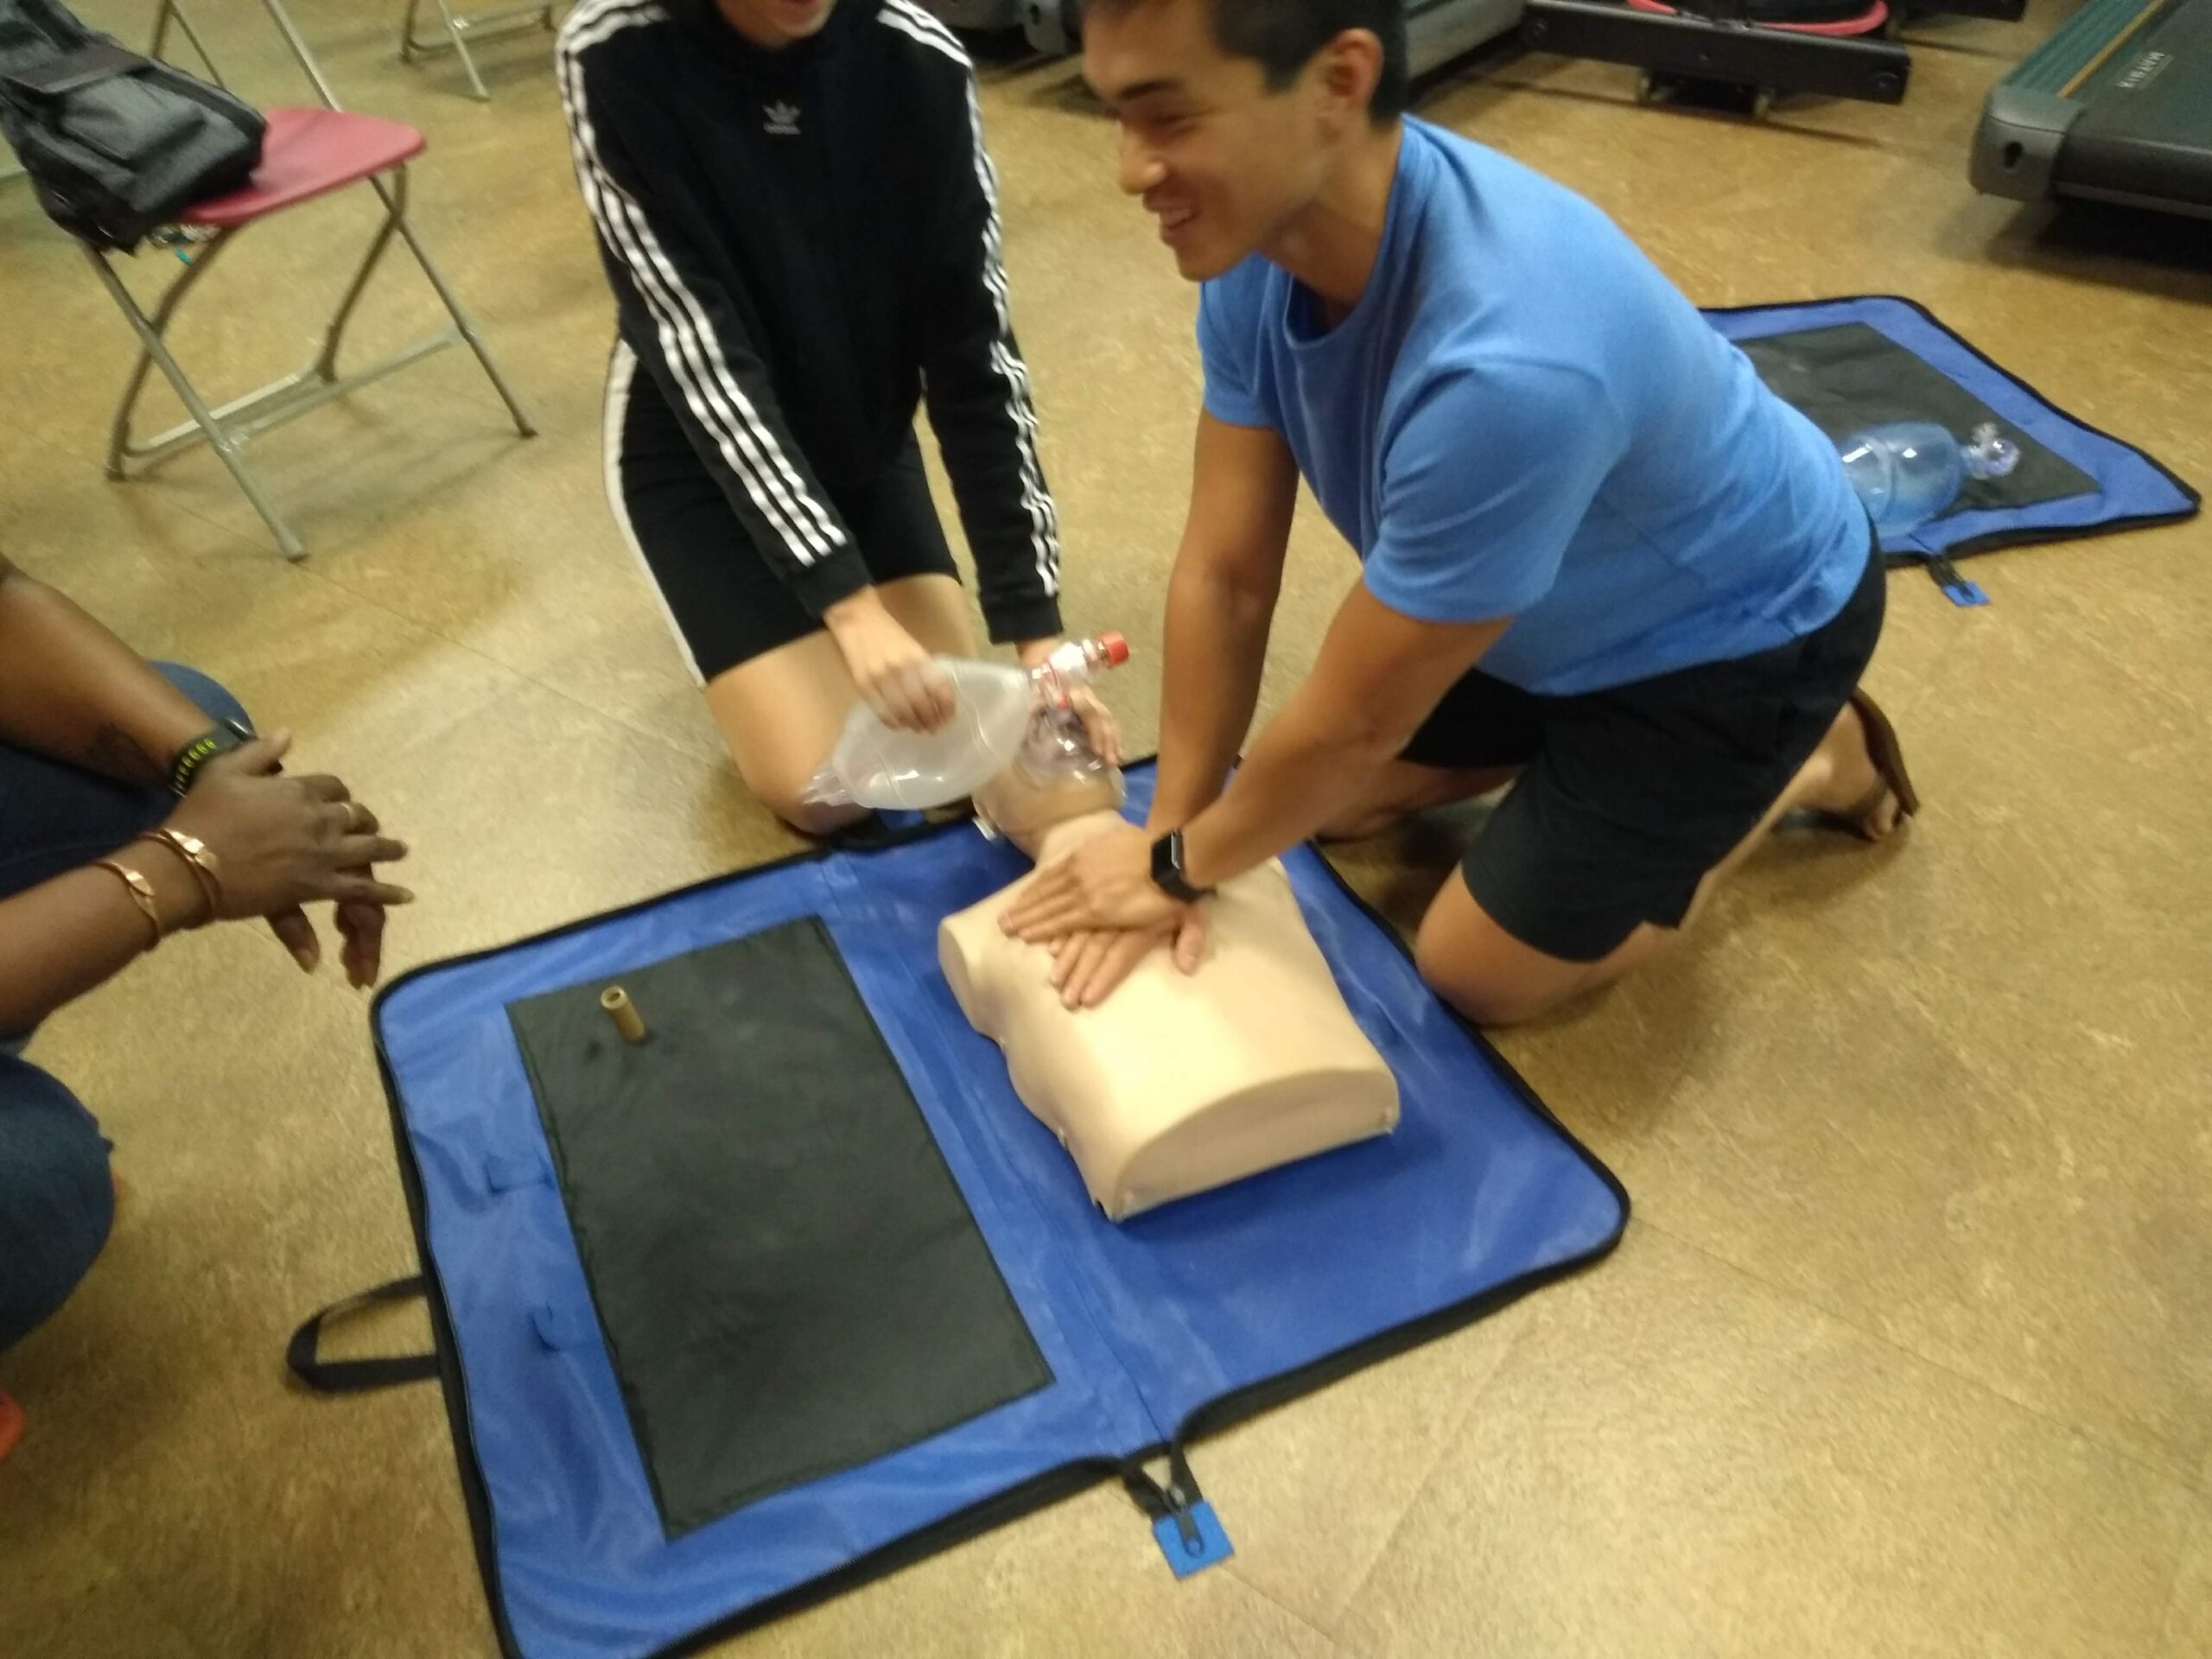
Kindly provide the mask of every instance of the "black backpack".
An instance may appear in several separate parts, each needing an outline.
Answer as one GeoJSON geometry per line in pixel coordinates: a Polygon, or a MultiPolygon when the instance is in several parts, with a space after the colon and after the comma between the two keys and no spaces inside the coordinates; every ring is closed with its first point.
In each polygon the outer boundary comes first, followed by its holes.
{"type": "Polygon", "coordinates": [[[0,0],[0,128],[32,181],[43,210],[61,227],[97,247],[127,251],[193,203],[242,187],[259,161],[265,124],[259,112],[222,89],[129,50],[84,25],[54,0],[0,0]]]}

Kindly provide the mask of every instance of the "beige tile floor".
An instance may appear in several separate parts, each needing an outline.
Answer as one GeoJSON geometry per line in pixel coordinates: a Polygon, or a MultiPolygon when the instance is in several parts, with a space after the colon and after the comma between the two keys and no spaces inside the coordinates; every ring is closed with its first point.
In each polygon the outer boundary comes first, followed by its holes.
{"type": "MultiPolygon", "coordinates": [[[[1177,1586],[1119,1493],[1099,1490],[731,1646],[772,1654],[2200,1656],[2212,1651],[2211,880],[2204,866],[2212,531],[2196,525],[2003,556],[1977,567],[1996,604],[1968,613],[1902,575],[1873,681],[1902,723],[1929,807],[1903,843],[1875,853],[1820,837],[1778,842],[1667,968],[1502,1047],[1630,1186],[1639,1208],[1625,1246],[1600,1270],[1205,1445],[1199,1466],[1240,1547],[1227,1568],[1177,1586]]],[[[15,188],[0,188],[0,545],[151,651],[216,671],[413,839],[419,904],[394,930],[395,968],[477,947],[791,848],[736,785],[601,504],[597,398],[610,312],[574,194],[541,39],[486,48],[493,105],[464,101],[451,71],[393,61],[397,8],[302,0],[298,14],[344,94],[428,130],[418,218],[540,416],[543,436],[518,443],[465,358],[449,356],[256,444],[252,456],[314,550],[293,569],[207,457],[123,488],[101,480],[97,448],[127,343],[76,256],[15,188]]],[[[0,1655],[296,1659],[485,1653],[491,1643],[440,1407],[420,1389],[334,1405],[283,1385],[282,1341],[305,1310],[412,1263],[361,999],[240,928],[171,948],[51,1023],[33,1050],[103,1114],[130,1193],[115,1241],[75,1300],[0,1366],[33,1422],[0,1474],[0,1655]]],[[[2212,238],[2190,227],[2019,212],[1967,188],[1962,159],[1983,89],[2056,21],[2047,5],[2027,24],[1929,24],[1904,109],[1804,105],[1760,126],[1633,107],[1626,72],[1530,58],[1491,64],[1433,90],[1424,112],[1545,168],[1610,209],[1700,302],[1723,305],[1878,289],[1916,296],[2064,405],[2212,480],[2212,238]]],[[[1054,66],[998,64],[984,73],[1020,321],[1068,537],[1071,620],[1122,629],[1156,663],[1162,579],[1179,523],[1193,393],[1192,300],[1109,182],[1110,131],[1054,66]]],[[[290,365],[365,213],[336,202],[241,243],[178,349],[218,380],[290,365]]],[[[1293,684],[1352,567],[1314,514],[1301,519],[1267,696],[1293,684]]],[[[1417,914],[1464,814],[1346,851],[1352,877],[1402,920],[1417,914]]],[[[264,102],[296,97],[251,0],[200,0],[210,41],[264,102]]],[[[373,341],[428,324],[426,297],[396,267],[365,321],[373,341]]],[[[1154,686],[1141,672],[1116,690],[1140,744],[1155,729],[1154,686]]],[[[88,16],[134,34],[149,7],[86,3],[88,16]]]]}

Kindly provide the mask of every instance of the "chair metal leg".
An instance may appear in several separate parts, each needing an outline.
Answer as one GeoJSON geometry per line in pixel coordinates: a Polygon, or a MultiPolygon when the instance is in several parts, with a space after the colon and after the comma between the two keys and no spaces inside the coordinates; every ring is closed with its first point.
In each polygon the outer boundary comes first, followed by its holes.
{"type": "Polygon", "coordinates": [[[551,33],[557,26],[558,0],[526,0],[525,3],[488,11],[455,11],[448,0],[433,0],[443,25],[443,36],[422,37],[415,29],[422,0],[409,0],[401,30],[400,58],[404,63],[444,52],[457,56],[468,79],[473,98],[486,102],[491,99],[467,42],[472,36],[495,36],[535,27],[551,33]]]}
{"type": "Polygon", "coordinates": [[[169,23],[174,20],[198,57],[209,79],[227,90],[227,85],[178,0],[163,0],[156,16],[154,35],[146,55],[157,59],[162,58],[169,23]]]}
{"type": "Polygon", "coordinates": [[[319,353],[308,366],[210,410],[166,347],[166,333],[177,310],[236,231],[218,232],[167,289],[149,318],[103,252],[87,246],[85,252],[138,338],[141,347],[111,425],[107,455],[108,475],[118,480],[199,442],[210,444],[290,560],[304,557],[304,546],[266,498],[242,461],[243,444],[257,433],[300,416],[325,403],[397,372],[459,340],[467,344],[524,438],[537,430],[466,311],[416,235],[407,216],[407,173],[401,168],[367,181],[378,195],[385,213],[326,330],[319,353]],[[350,375],[338,373],[337,359],[360,297],[395,236],[402,238],[448,312],[452,324],[350,375]],[[131,421],[151,366],[161,368],[190,417],[166,433],[143,442],[133,440],[131,421]]]}
{"type": "MultiPolygon", "coordinates": [[[[168,288],[139,338],[139,360],[130,366],[130,377],[124,385],[124,399],[115,406],[115,419],[108,427],[108,478],[124,478],[124,463],[130,460],[130,416],[137,408],[138,392],[146,390],[146,371],[153,367],[153,349],[143,338],[149,334],[156,343],[168,336],[168,320],[198,282],[231,238],[227,229],[202,249],[168,288]]],[[[111,289],[122,289],[122,282],[106,259],[99,259],[99,265],[111,289]]],[[[125,308],[134,316],[143,316],[134,298],[125,308]]]]}
{"type": "Polygon", "coordinates": [[[323,346],[311,369],[323,382],[335,379],[336,359],[344,333],[359,299],[394,235],[405,200],[405,168],[397,169],[397,210],[392,198],[379,192],[387,211],[326,331],[323,346]]]}
{"type": "Polygon", "coordinates": [[[442,42],[418,41],[414,34],[414,19],[419,0],[410,0],[404,28],[401,54],[403,61],[411,62],[418,55],[438,50],[450,50],[458,58],[468,79],[471,97],[482,103],[491,100],[466,41],[467,20],[457,18],[445,0],[433,0],[442,22],[447,38],[442,42]]]}
{"type": "Polygon", "coordinates": [[[325,107],[337,112],[343,108],[331,86],[283,5],[282,0],[262,0],[263,8],[283,36],[295,61],[314,86],[325,107]]]}
{"type": "Polygon", "coordinates": [[[453,49],[461,63],[469,83],[472,97],[480,102],[490,102],[490,97],[469,50],[461,24],[457,22],[446,0],[434,0],[452,42],[453,49]]]}
{"type": "MultiPolygon", "coordinates": [[[[145,344],[142,335],[142,346],[111,423],[106,462],[107,477],[118,481],[126,476],[126,462],[133,454],[130,435],[131,418],[149,372],[155,360],[153,349],[145,344]]],[[[146,329],[156,342],[164,339],[169,321],[186,295],[198,283],[232,235],[226,231],[211,240],[170,284],[162,296],[146,329]]],[[[121,286],[104,257],[98,263],[114,289],[121,286]]],[[[137,312],[135,298],[128,308],[137,312]]]]}
{"type": "MultiPolygon", "coordinates": [[[[305,556],[305,547],[267,499],[245,465],[232,435],[207,407],[168,350],[162,337],[100,251],[87,246],[85,250],[99,276],[137,334],[145,355],[160,366],[191,416],[251,505],[273,533],[285,558],[296,561],[305,556]]],[[[174,288],[163,304],[164,315],[174,312],[174,288]]]]}
{"type": "Polygon", "coordinates": [[[526,438],[536,435],[537,429],[492,356],[473,321],[430,258],[405,216],[405,168],[394,169],[395,186],[388,186],[381,176],[370,181],[385,203],[390,219],[410,250],[509,411],[519,435],[526,438]]]}

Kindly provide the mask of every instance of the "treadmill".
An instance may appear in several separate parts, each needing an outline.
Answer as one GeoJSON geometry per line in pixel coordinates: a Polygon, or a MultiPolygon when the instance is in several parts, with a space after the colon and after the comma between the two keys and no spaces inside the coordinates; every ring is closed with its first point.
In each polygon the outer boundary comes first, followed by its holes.
{"type": "MultiPolygon", "coordinates": [[[[1408,0],[1409,67],[1417,78],[1512,30],[1521,21],[1523,0],[1408,0]]],[[[963,27],[959,13],[1010,8],[1034,50],[1050,56],[1065,55],[1079,49],[1082,0],[938,0],[938,13],[956,27],[963,27]]]]}
{"type": "Polygon", "coordinates": [[[1969,174],[1975,189],[2030,202],[2053,197],[2082,198],[2212,219],[2212,0],[2092,0],[1990,92],[1974,143],[1969,174]]]}
{"type": "MultiPolygon", "coordinates": [[[[1834,0],[1681,0],[1682,11],[1638,9],[1617,0],[1407,0],[1409,67],[1416,80],[1500,36],[1514,34],[1531,49],[1630,65],[1644,71],[1644,96],[1661,87],[1722,86],[1755,92],[1760,111],[1771,92],[1802,92],[1896,105],[1904,97],[1910,61],[1903,47],[1891,40],[1770,27],[1790,14],[1831,10],[1834,0]]],[[[959,27],[960,16],[1018,4],[1021,26],[1032,48],[1051,57],[1079,51],[1083,0],[933,0],[942,16],[959,27]]],[[[1972,10],[1981,15],[2018,17],[2025,0],[1893,0],[1891,10],[1972,10]]]]}
{"type": "Polygon", "coordinates": [[[1522,0],[1409,0],[1406,7],[1409,73],[1415,80],[1513,30],[1521,22],[1523,10],[1522,0]]]}

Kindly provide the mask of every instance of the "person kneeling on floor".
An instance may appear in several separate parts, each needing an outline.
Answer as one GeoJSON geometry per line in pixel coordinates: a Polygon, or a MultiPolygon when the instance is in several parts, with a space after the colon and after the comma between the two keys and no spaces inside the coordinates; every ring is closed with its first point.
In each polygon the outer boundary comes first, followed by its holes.
{"type": "MultiPolygon", "coordinates": [[[[1166,938],[1191,962],[1204,893],[1314,834],[1367,834],[1405,811],[1512,785],[1421,923],[1415,955],[1427,982],[1465,1015],[1490,1025],[1528,1020],[1648,960],[1692,921],[1715,885],[1789,809],[1812,808],[1878,839],[1917,805],[1888,724],[1858,686],[1884,620],[1884,565],[1835,449],[1592,205],[1503,156],[1408,116],[1406,21],[1401,0],[1092,0],[1084,15],[1084,75],[1120,124],[1120,185],[1153,212],[1182,275],[1202,284],[1198,332],[1205,374],[1191,508],[1169,588],[1157,790],[1148,826],[1097,836],[1033,883],[1006,925],[1033,942],[1112,928],[1166,938]],[[1300,473],[1363,563],[1307,678],[1228,777],[1253,714],[1300,473]]],[[[1079,992],[1095,1002],[1131,958],[1101,950],[1079,992]]]]}
{"type": "MultiPolygon", "coordinates": [[[[107,1240],[115,1206],[107,1145],[91,1115],[62,1084],[19,1055],[39,1020],[112,976],[173,932],[223,920],[264,918],[304,970],[316,967],[321,946],[302,906],[333,900],[346,977],[358,988],[378,977],[386,907],[412,898],[370,868],[406,855],[336,777],[279,775],[289,735],[253,736],[240,707],[222,687],[188,669],[150,664],[64,596],[0,559],[0,1352],[10,1347],[62,1306],[107,1240]]],[[[0,1393],[0,1456],[20,1437],[22,1413],[0,1393]]]]}
{"type": "MultiPolygon", "coordinates": [[[[954,716],[954,688],[937,659],[976,654],[964,595],[925,474],[914,417],[925,407],[972,554],[987,632],[1033,669],[1060,643],[1060,537],[1037,444],[1038,420],[1011,320],[995,193],[970,64],[956,35],[918,0],[582,0],[563,23],[557,53],[575,167],[617,303],[619,336],[606,387],[605,455],[610,506],[659,598],[742,779],[766,808],[799,832],[825,836],[849,827],[867,809],[816,799],[808,789],[857,702],[894,729],[938,731],[954,716]]],[[[1096,700],[1079,690],[1074,701],[1096,721],[1096,700]]]]}

